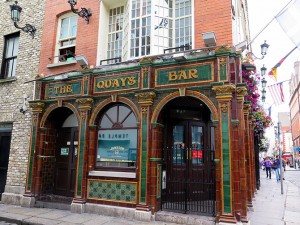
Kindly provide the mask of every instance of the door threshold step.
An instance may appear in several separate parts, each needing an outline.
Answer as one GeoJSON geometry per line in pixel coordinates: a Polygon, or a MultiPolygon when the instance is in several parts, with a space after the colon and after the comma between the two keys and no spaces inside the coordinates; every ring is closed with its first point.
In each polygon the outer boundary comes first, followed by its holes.
{"type": "Polygon", "coordinates": [[[38,208],[45,208],[56,209],[65,210],[69,210],[71,209],[71,205],[69,204],[58,202],[41,201],[36,201],[35,206],[33,207],[38,208]]]}

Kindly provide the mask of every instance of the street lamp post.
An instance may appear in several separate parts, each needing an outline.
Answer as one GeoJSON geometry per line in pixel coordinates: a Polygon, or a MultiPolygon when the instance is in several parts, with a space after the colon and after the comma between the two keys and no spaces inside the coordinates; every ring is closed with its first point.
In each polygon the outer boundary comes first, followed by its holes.
{"type": "Polygon", "coordinates": [[[275,132],[275,138],[279,139],[278,140],[279,157],[280,163],[280,174],[281,190],[281,194],[283,194],[283,172],[282,168],[283,170],[282,159],[282,151],[280,145],[280,121],[279,123],[278,121],[277,126],[274,126],[275,132]]]}

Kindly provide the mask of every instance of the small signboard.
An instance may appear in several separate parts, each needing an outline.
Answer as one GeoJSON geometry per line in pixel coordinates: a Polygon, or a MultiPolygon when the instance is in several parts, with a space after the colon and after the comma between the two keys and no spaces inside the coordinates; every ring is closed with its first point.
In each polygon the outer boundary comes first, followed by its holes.
{"type": "Polygon", "coordinates": [[[195,159],[195,158],[202,159],[203,157],[203,151],[201,150],[192,150],[192,158],[195,159]]]}
{"type": "Polygon", "coordinates": [[[65,156],[69,155],[69,148],[61,148],[60,156],[61,155],[65,155],[65,156]]]}

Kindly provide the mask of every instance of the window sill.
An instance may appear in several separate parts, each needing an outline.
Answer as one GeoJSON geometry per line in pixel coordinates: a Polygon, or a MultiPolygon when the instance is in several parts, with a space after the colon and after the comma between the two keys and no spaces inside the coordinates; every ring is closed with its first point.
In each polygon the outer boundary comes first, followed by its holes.
{"type": "Polygon", "coordinates": [[[10,78],[0,79],[0,83],[4,83],[13,82],[17,80],[14,76],[13,78],[10,78]]]}
{"type": "Polygon", "coordinates": [[[136,173],[134,172],[122,172],[106,171],[90,171],[89,174],[89,176],[100,176],[109,177],[126,178],[136,178],[136,173]]]}
{"type": "Polygon", "coordinates": [[[61,62],[60,62],[52,64],[48,64],[47,67],[48,68],[52,68],[68,65],[75,64],[78,62],[75,60],[69,60],[71,61],[61,62]]]}

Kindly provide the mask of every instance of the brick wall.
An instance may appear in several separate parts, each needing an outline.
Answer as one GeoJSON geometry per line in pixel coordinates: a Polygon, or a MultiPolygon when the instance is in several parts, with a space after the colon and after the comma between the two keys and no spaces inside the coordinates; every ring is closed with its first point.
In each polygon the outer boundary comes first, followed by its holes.
{"type": "MultiPolygon", "coordinates": [[[[70,5],[64,0],[59,0],[55,1],[47,1],[46,5],[45,20],[44,25],[47,29],[43,32],[42,43],[41,56],[40,61],[39,74],[48,75],[60,73],[76,69],[80,69],[80,66],[78,64],[52,68],[51,69],[47,68],[47,65],[53,63],[53,59],[55,50],[56,38],[57,34],[58,20],[59,16],[65,13],[70,12],[70,5]]],[[[76,47],[75,54],[77,55],[84,54],[88,60],[89,65],[96,65],[97,47],[98,38],[99,16],[99,9],[100,5],[99,0],[91,0],[87,1],[78,1],[78,3],[75,7],[75,9],[79,9],[82,7],[86,8],[90,8],[92,14],[88,25],[84,18],[78,17],[78,23],[76,41],[76,47]]]]}
{"type": "Polygon", "coordinates": [[[20,31],[20,42],[16,70],[16,80],[10,81],[0,79],[0,123],[13,123],[13,127],[9,160],[7,179],[5,192],[2,196],[2,202],[6,202],[19,204],[19,200],[16,199],[12,193],[18,194],[24,192],[27,168],[29,144],[30,144],[31,113],[29,110],[24,114],[19,112],[19,106],[23,106],[23,95],[27,93],[32,101],[33,82],[25,83],[33,80],[38,73],[39,55],[40,57],[41,37],[43,28],[44,0],[32,0],[28,1],[22,0],[17,4],[22,7],[21,18],[18,25],[22,27],[27,23],[35,26],[37,30],[34,39],[27,33],[15,28],[10,18],[10,5],[14,4],[14,1],[0,0],[0,8],[0,65],[2,65],[2,60],[4,45],[4,36],[10,34],[20,31]]]}
{"type": "Polygon", "coordinates": [[[207,32],[215,32],[216,37],[217,45],[232,45],[232,28],[231,5],[231,0],[202,0],[200,1],[194,1],[195,11],[195,16],[194,14],[195,22],[195,48],[205,47],[202,37],[202,33],[207,32]]]}

